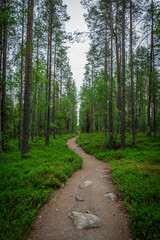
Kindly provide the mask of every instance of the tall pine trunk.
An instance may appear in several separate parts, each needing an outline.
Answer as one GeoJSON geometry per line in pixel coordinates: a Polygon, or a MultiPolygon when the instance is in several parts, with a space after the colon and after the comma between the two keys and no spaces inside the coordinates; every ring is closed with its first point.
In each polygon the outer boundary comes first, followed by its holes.
{"type": "Polygon", "coordinates": [[[2,41],[2,29],[3,27],[1,23],[0,26],[0,31],[1,29],[0,34],[0,156],[2,156],[2,136],[1,121],[1,109],[2,93],[2,74],[1,76],[2,70],[2,54],[3,50],[2,41]]]}
{"type": "Polygon", "coordinates": [[[93,91],[94,77],[94,62],[92,62],[92,79],[91,94],[91,105],[90,120],[90,133],[92,134],[94,131],[93,122],[94,124],[93,116],[94,118],[93,113],[94,108],[93,99],[93,91]]]}
{"type": "MultiPolygon", "coordinates": [[[[5,136],[5,117],[6,119],[5,108],[6,92],[6,64],[7,48],[7,24],[8,23],[4,22],[3,27],[3,62],[2,79],[2,91],[1,108],[1,123],[2,139],[2,149],[4,148],[5,136]]],[[[6,0],[3,1],[3,5],[4,13],[6,10],[6,0]]]]}
{"type": "MultiPolygon", "coordinates": [[[[156,119],[156,93],[157,95],[156,86],[156,79],[154,75],[153,82],[153,109],[154,123],[154,128],[153,126],[154,130],[154,140],[156,140],[157,131],[157,127],[156,124],[157,126],[156,119]]],[[[153,51],[153,73],[155,71],[154,56],[154,48],[153,51]]]]}
{"type": "Polygon", "coordinates": [[[113,147],[113,104],[112,100],[113,94],[113,17],[112,4],[112,0],[110,0],[110,10],[111,14],[110,23],[111,39],[111,61],[110,78],[110,87],[109,104],[109,149],[112,149],[113,147]]]}
{"type": "Polygon", "coordinates": [[[134,88],[133,73],[133,68],[132,53],[132,0],[130,0],[130,66],[131,82],[131,109],[132,125],[132,133],[133,143],[135,146],[136,142],[136,135],[135,120],[135,116],[134,101],[134,88]]]}
{"type": "Polygon", "coordinates": [[[60,76],[60,137],[62,133],[62,129],[61,128],[62,128],[61,124],[62,120],[62,114],[61,116],[62,112],[62,88],[63,76],[63,72],[62,65],[63,67],[62,62],[63,60],[61,56],[61,63],[60,76]]]}
{"type": "Polygon", "coordinates": [[[49,57],[49,79],[48,94],[48,108],[47,123],[46,139],[46,146],[49,146],[49,142],[50,128],[50,110],[51,94],[51,72],[52,56],[52,29],[53,25],[52,27],[53,18],[52,20],[53,16],[52,10],[51,8],[50,19],[50,42],[49,46],[50,50],[49,57]]]}
{"type": "Polygon", "coordinates": [[[121,106],[122,110],[121,121],[121,148],[124,149],[125,147],[125,7],[126,3],[125,5],[125,0],[123,0],[122,3],[122,99],[121,106]]]}
{"type": "Polygon", "coordinates": [[[56,84],[55,80],[56,76],[56,43],[55,41],[55,46],[54,61],[54,71],[53,76],[54,74],[53,79],[53,109],[52,116],[52,120],[54,127],[53,125],[53,130],[54,140],[56,137],[56,133],[55,129],[56,131],[55,126],[55,92],[56,84]]]}
{"type": "Polygon", "coordinates": [[[117,105],[118,115],[119,121],[117,123],[117,133],[120,133],[120,127],[121,111],[121,69],[120,64],[119,47],[118,30],[118,5],[117,3],[116,12],[116,19],[115,30],[115,34],[116,50],[116,57],[117,73],[117,85],[118,89],[117,94],[117,105]]]}
{"type": "Polygon", "coordinates": [[[24,0],[23,1],[23,6],[22,11],[23,11],[22,15],[23,13],[22,18],[22,31],[21,35],[22,33],[21,48],[21,68],[20,72],[21,76],[20,87],[20,91],[19,106],[19,149],[21,149],[22,141],[22,102],[23,86],[23,51],[24,45],[23,47],[24,41],[24,0]]]}
{"type": "Polygon", "coordinates": [[[33,24],[33,14],[34,4],[34,0],[28,0],[29,12],[28,16],[27,35],[26,54],[25,76],[25,84],[24,103],[24,109],[23,128],[23,139],[22,150],[22,154],[25,154],[29,152],[28,142],[29,140],[29,129],[30,111],[30,99],[31,83],[32,65],[32,42],[33,24]]]}
{"type": "Polygon", "coordinates": [[[152,81],[153,65],[153,49],[154,45],[153,40],[153,0],[152,1],[152,5],[151,3],[152,7],[151,12],[152,16],[150,17],[152,17],[151,28],[151,43],[150,58],[150,66],[149,81],[148,97],[148,122],[147,126],[148,125],[147,133],[151,138],[151,115],[150,117],[151,113],[151,95],[152,81]]]}
{"type": "MultiPolygon", "coordinates": [[[[107,30],[107,26],[106,27],[106,31],[105,46],[105,74],[106,90],[106,106],[104,120],[104,131],[105,139],[104,137],[105,143],[105,149],[107,145],[107,131],[108,125],[107,121],[108,119],[107,112],[108,108],[107,103],[107,93],[108,77],[108,51],[107,49],[108,45],[107,30]]],[[[106,20],[106,25],[107,25],[107,21],[106,20]]]]}
{"type": "MultiPolygon", "coordinates": [[[[50,24],[49,22],[48,33],[48,42],[47,57],[47,65],[46,74],[46,78],[49,79],[49,62],[50,46],[50,24]]],[[[45,84],[45,94],[46,104],[47,106],[48,98],[48,81],[46,81],[45,84]]],[[[46,139],[47,133],[47,127],[44,127],[44,136],[46,139]]],[[[47,107],[45,110],[45,123],[47,123],[47,107]]]]}

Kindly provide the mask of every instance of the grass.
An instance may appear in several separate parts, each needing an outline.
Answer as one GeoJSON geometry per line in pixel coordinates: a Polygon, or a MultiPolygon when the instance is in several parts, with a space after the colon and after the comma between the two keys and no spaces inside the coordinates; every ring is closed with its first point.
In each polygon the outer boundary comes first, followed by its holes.
{"type": "Polygon", "coordinates": [[[53,189],[60,187],[75,170],[82,167],[81,166],[82,161],[80,156],[76,155],[73,151],[69,150],[65,141],[73,135],[65,135],[67,136],[59,137],[55,140],[50,140],[50,144],[47,148],[45,145],[44,139],[41,139],[37,142],[30,142],[30,153],[25,156],[25,158],[21,156],[21,152],[17,150],[17,144],[15,141],[11,141],[7,151],[3,153],[3,156],[0,160],[0,211],[0,239],[5,240],[15,240],[26,239],[27,234],[31,231],[31,224],[40,208],[47,200],[49,195],[53,189]]]}
{"type": "Polygon", "coordinates": [[[135,147],[132,146],[132,142],[131,137],[127,134],[126,143],[126,149],[122,150],[119,148],[120,144],[120,140],[118,137],[116,140],[116,150],[104,150],[100,153],[100,148],[101,138],[100,134],[81,134],[77,141],[83,148],[87,152],[94,155],[99,159],[105,162],[107,162],[111,165],[112,175],[113,180],[116,184],[120,191],[125,197],[124,203],[129,213],[130,217],[130,223],[134,239],[141,240],[160,240],[160,136],[158,136],[157,141],[153,141],[143,134],[137,134],[137,143],[135,147]]]}

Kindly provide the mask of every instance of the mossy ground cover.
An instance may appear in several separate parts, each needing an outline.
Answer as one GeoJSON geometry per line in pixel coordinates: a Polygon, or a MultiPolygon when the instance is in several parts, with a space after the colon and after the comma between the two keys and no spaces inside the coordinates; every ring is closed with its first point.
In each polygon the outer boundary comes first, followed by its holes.
{"type": "Polygon", "coordinates": [[[30,142],[30,153],[23,157],[22,158],[21,153],[17,148],[18,143],[14,141],[10,141],[7,151],[3,153],[3,157],[0,160],[0,239],[7,240],[26,239],[27,234],[31,229],[31,224],[41,206],[45,203],[49,195],[53,189],[60,187],[62,183],[66,181],[67,179],[76,169],[81,168],[82,161],[80,156],[76,155],[73,151],[69,150],[66,144],[67,139],[74,135],[68,135],[61,137],[57,137],[57,140],[50,139],[50,146],[46,148],[44,139],[39,139],[38,142],[30,142]]]}
{"type": "Polygon", "coordinates": [[[130,215],[130,220],[133,237],[138,240],[156,240],[160,239],[160,136],[158,136],[156,141],[150,140],[146,135],[142,134],[137,134],[137,143],[135,147],[132,146],[132,141],[131,136],[127,135],[126,146],[125,150],[120,150],[120,138],[116,139],[116,150],[104,150],[100,153],[101,135],[99,134],[81,134],[77,141],[83,148],[87,152],[94,155],[99,159],[105,162],[108,162],[111,166],[113,180],[116,184],[121,192],[125,197],[124,203],[130,215]]]}

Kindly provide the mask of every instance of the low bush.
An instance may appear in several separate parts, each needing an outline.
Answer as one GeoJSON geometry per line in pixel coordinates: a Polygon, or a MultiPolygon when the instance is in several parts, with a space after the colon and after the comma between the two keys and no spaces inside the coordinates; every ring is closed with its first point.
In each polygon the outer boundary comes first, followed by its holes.
{"type": "Polygon", "coordinates": [[[21,156],[21,152],[16,148],[17,144],[15,141],[11,141],[7,151],[3,153],[3,156],[0,160],[0,177],[1,181],[0,188],[0,239],[5,240],[26,239],[27,234],[31,229],[31,224],[34,219],[36,214],[40,208],[46,201],[51,191],[56,188],[60,187],[77,168],[81,168],[82,161],[80,156],[76,155],[73,151],[69,150],[68,146],[66,145],[65,140],[73,136],[71,135],[66,135],[50,141],[50,145],[46,148],[44,139],[41,139],[37,142],[30,142],[30,153],[23,157],[21,156]]]}
{"type": "Polygon", "coordinates": [[[112,175],[113,180],[116,184],[120,191],[126,197],[124,202],[130,216],[130,220],[133,237],[138,240],[160,240],[160,171],[160,137],[158,136],[156,141],[151,140],[143,134],[137,134],[137,143],[134,148],[131,143],[131,138],[128,134],[126,141],[126,149],[124,150],[119,149],[111,150],[104,150],[100,153],[101,145],[101,138],[100,134],[81,134],[77,141],[83,148],[87,152],[95,155],[99,159],[105,162],[107,162],[111,165],[112,175]]]}

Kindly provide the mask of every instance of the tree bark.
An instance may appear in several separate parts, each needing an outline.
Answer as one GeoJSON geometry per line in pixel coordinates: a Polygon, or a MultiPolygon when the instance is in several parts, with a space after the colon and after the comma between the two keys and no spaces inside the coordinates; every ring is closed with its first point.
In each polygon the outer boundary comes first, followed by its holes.
{"type": "MultiPolygon", "coordinates": [[[[6,92],[6,64],[7,48],[7,25],[6,21],[3,25],[3,62],[2,79],[2,92],[1,109],[1,124],[2,140],[2,150],[4,149],[5,135],[5,117],[6,119],[5,108],[6,92]]],[[[3,1],[4,11],[6,11],[6,0],[3,1]]]]}
{"type": "Polygon", "coordinates": [[[62,84],[63,76],[62,63],[62,57],[61,59],[61,63],[60,76],[60,137],[62,134],[61,123],[62,119],[61,115],[62,111],[62,84]]]}
{"type": "MultiPolygon", "coordinates": [[[[50,24],[49,22],[48,33],[48,42],[47,57],[47,67],[46,76],[48,80],[49,77],[49,61],[50,47],[50,24]]],[[[45,93],[46,101],[46,105],[49,105],[47,104],[48,100],[48,83],[46,80],[45,85],[45,91],[46,95],[45,93]]],[[[45,123],[47,123],[47,109],[45,109],[45,123]]],[[[44,128],[44,134],[45,132],[44,136],[46,139],[47,133],[47,127],[44,128]]]]}
{"type": "Polygon", "coordinates": [[[112,0],[110,0],[110,10],[111,14],[110,23],[111,39],[111,67],[110,72],[111,70],[110,75],[110,88],[109,105],[109,149],[112,149],[113,147],[113,105],[112,107],[113,103],[112,101],[113,93],[113,17],[112,4],[112,0]]]}
{"type": "Polygon", "coordinates": [[[2,134],[1,130],[2,132],[1,125],[1,108],[2,94],[2,74],[1,76],[2,70],[2,55],[3,51],[2,40],[2,29],[3,27],[1,23],[0,28],[1,28],[0,35],[0,156],[2,156],[2,134]]]}
{"type": "Polygon", "coordinates": [[[118,87],[117,102],[118,115],[119,121],[117,123],[117,133],[120,133],[120,127],[121,111],[121,69],[120,64],[119,47],[118,30],[118,5],[117,3],[116,16],[115,33],[116,49],[116,57],[117,73],[117,85],[118,87]]]}
{"type": "Polygon", "coordinates": [[[22,31],[21,35],[22,33],[21,48],[21,68],[20,72],[21,76],[20,87],[20,91],[19,106],[19,149],[21,149],[22,141],[22,103],[23,87],[23,49],[24,45],[23,47],[24,43],[24,0],[23,0],[23,4],[22,11],[23,11],[22,15],[23,13],[22,18],[22,31]]]}
{"type": "Polygon", "coordinates": [[[54,61],[54,72],[53,76],[54,74],[53,79],[53,108],[52,117],[52,121],[54,125],[53,127],[53,131],[54,139],[56,138],[55,123],[55,90],[56,84],[55,80],[56,76],[56,43],[55,41],[55,46],[54,61]]]}
{"type": "MultiPolygon", "coordinates": [[[[156,140],[157,133],[157,129],[156,116],[156,92],[157,94],[156,87],[156,79],[154,75],[153,84],[153,108],[154,122],[154,128],[153,126],[154,132],[154,140],[156,140]]],[[[154,56],[154,48],[153,51],[153,73],[155,71],[154,56]]]]}
{"type": "Polygon", "coordinates": [[[121,124],[121,148],[124,149],[125,147],[125,7],[126,3],[125,5],[125,0],[123,0],[122,3],[122,102],[121,109],[122,107],[121,124]]]}
{"type": "Polygon", "coordinates": [[[93,90],[94,76],[94,62],[92,62],[92,81],[91,92],[92,90],[91,95],[91,105],[90,120],[90,132],[91,134],[94,132],[93,125],[93,121],[94,123],[93,118],[93,111],[94,107],[93,100],[93,90]]]}
{"type": "Polygon", "coordinates": [[[49,146],[49,142],[50,126],[50,110],[51,94],[51,72],[52,56],[52,29],[53,15],[52,10],[51,8],[50,19],[50,45],[49,43],[50,47],[49,62],[49,82],[48,97],[48,108],[47,123],[46,139],[46,146],[49,146]]]}
{"type": "Polygon", "coordinates": [[[33,24],[33,14],[34,4],[34,0],[28,0],[29,12],[28,18],[27,33],[27,37],[26,56],[25,77],[25,84],[24,103],[24,109],[23,128],[23,138],[22,153],[23,155],[29,152],[29,148],[28,144],[29,138],[29,129],[30,111],[30,99],[31,83],[32,65],[32,42],[33,24]]]}
{"type": "Polygon", "coordinates": [[[105,149],[108,143],[107,140],[107,132],[108,124],[107,119],[108,121],[107,110],[108,109],[107,102],[107,98],[108,90],[107,92],[108,80],[108,51],[107,49],[108,45],[107,30],[107,18],[106,21],[106,31],[105,46],[105,74],[106,90],[106,106],[104,120],[104,127],[105,143],[105,149]]]}
{"type": "MultiPolygon", "coordinates": [[[[153,9],[152,9],[151,14],[152,14],[151,18],[152,17],[151,34],[151,44],[150,59],[150,67],[149,82],[148,98],[148,126],[147,133],[151,138],[151,118],[150,114],[151,110],[151,96],[152,80],[153,64],[153,46],[154,48],[153,39],[153,9]]],[[[153,0],[152,0],[152,4],[151,2],[152,7],[153,7],[153,0]]]]}
{"type": "Polygon", "coordinates": [[[134,101],[134,87],[133,72],[133,67],[132,52],[132,0],[130,0],[130,66],[131,82],[131,108],[132,124],[132,136],[134,146],[136,143],[136,135],[135,120],[135,116],[134,101]]]}

